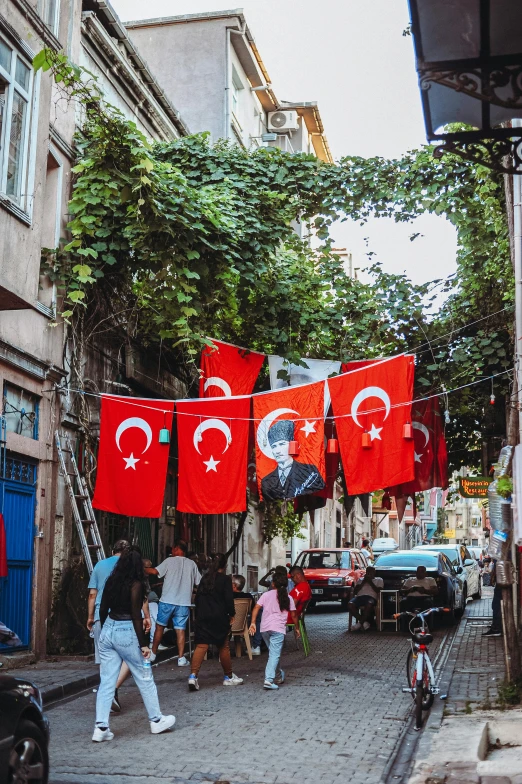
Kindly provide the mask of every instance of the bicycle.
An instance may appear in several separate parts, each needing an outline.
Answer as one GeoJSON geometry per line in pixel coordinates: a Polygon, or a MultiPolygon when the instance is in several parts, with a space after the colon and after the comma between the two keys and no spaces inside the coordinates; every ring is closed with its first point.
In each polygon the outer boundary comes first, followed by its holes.
{"type": "Polygon", "coordinates": [[[409,686],[402,689],[403,693],[410,693],[415,702],[415,729],[419,731],[422,727],[422,712],[430,709],[434,700],[434,695],[439,693],[439,689],[435,684],[435,677],[433,667],[429,655],[428,645],[433,641],[433,635],[428,631],[426,619],[430,614],[438,612],[449,612],[448,608],[438,607],[419,612],[405,611],[394,615],[395,620],[404,616],[410,616],[409,628],[412,636],[410,640],[411,646],[407,659],[406,667],[409,686]],[[415,619],[420,619],[421,625],[419,629],[414,630],[411,624],[415,619]]]}

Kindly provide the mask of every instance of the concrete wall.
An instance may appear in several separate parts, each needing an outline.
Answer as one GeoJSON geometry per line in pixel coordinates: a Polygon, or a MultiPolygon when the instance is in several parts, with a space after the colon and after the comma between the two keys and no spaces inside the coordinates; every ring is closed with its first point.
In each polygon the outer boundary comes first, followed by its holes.
{"type": "Polygon", "coordinates": [[[170,99],[178,109],[192,132],[210,131],[212,142],[225,136],[226,40],[227,20],[210,20],[188,24],[167,24],[160,26],[127,29],[129,35],[170,99]]]}

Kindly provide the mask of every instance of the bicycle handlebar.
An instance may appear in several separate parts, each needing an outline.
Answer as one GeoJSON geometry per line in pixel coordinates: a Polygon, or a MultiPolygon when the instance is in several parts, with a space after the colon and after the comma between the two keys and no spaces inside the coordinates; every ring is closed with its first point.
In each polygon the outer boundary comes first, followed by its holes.
{"type": "Polygon", "coordinates": [[[430,608],[421,612],[417,612],[403,611],[404,612],[394,614],[392,618],[397,619],[403,616],[418,617],[425,616],[435,612],[444,612],[449,613],[451,609],[444,607],[438,607],[436,608],[430,608]]]}

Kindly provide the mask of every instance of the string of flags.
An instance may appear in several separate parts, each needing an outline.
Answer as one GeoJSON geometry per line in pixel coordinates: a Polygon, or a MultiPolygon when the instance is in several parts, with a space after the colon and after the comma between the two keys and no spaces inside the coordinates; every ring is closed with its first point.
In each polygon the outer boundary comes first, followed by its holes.
{"type": "Polygon", "coordinates": [[[129,398],[102,394],[99,457],[93,507],[109,512],[138,517],[160,517],[163,506],[172,434],[178,445],[177,510],[201,515],[242,512],[247,507],[247,485],[252,489],[252,471],[249,478],[249,458],[254,453],[255,483],[260,498],[266,500],[293,500],[297,508],[319,508],[332,493],[340,461],[349,495],[358,495],[385,488],[399,498],[424,489],[447,486],[447,455],[438,397],[413,403],[414,356],[405,354],[385,359],[340,363],[318,360],[306,360],[308,367],[292,366],[281,367],[280,358],[271,356],[272,391],[252,394],[265,356],[216,340],[201,353],[200,399],[161,401],[132,398],[133,408],[129,417],[129,398]]]}

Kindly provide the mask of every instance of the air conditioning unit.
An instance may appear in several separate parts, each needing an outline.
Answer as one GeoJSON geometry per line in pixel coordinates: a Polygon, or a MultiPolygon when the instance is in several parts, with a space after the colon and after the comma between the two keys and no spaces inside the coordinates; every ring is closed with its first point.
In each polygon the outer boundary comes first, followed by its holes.
{"type": "Polygon", "coordinates": [[[268,130],[282,132],[280,131],[296,130],[299,128],[297,111],[291,110],[285,111],[281,110],[268,113],[268,130]]]}

